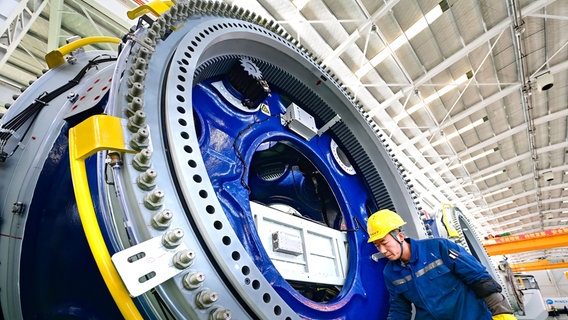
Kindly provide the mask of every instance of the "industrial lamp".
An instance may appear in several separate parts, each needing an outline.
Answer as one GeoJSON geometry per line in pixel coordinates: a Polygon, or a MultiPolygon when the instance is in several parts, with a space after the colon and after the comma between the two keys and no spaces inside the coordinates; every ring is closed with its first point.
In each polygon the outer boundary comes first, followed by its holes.
{"type": "Polygon", "coordinates": [[[553,75],[550,73],[546,73],[541,75],[536,78],[537,86],[539,91],[545,91],[551,89],[553,86],[553,80],[554,82],[553,75]]]}

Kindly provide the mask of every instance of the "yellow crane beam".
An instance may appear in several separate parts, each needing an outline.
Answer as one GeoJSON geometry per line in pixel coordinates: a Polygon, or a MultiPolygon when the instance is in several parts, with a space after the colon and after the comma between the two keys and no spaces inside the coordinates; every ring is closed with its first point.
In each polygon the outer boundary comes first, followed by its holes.
{"type": "Polygon", "coordinates": [[[562,247],[568,246],[568,228],[562,228],[558,229],[548,230],[525,234],[499,237],[486,240],[482,242],[489,256],[502,255],[537,250],[543,250],[551,248],[562,247]]]}
{"type": "Polygon", "coordinates": [[[540,260],[535,262],[531,262],[516,264],[510,264],[510,267],[513,272],[522,272],[540,270],[556,269],[563,268],[568,268],[568,261],[562,260],[558,262],[551,261],[546,259],[540,260]]]}

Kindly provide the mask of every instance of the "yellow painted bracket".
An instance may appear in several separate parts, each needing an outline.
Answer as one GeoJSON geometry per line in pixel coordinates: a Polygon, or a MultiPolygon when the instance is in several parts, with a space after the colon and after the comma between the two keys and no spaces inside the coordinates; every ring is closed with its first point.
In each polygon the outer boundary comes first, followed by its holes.
{"type": "Polygon", "coordinates": [[[119,309],[125,319],[143,319],[129,294],[112,262],[111,258],[103,238],[94,210],[86,172],[85,160],[90,156],[101,150],[110,150],[122,152],[135,152],[126,148],[120,118],[103,115],[94,115],[69,130],[69,142],[70,164],[74,191],[81,221],[89,246],[106,285],[119,309]]]}
{"type": "Polygon", "coordinates": [[[444,225],[448,233],[448,237],[451,238],[458,238],[459,236],[458,232],[455,229],[450,222],[450,219],[448,218],[449,212],[446,212],[446,206],[449,209],[453,210],[453,206],[449,204],[442,204],[442,222],[444,225]]]}
{"type": "Polygon", "coordinates": [[[64,56],[79,48],[90,44],[97,43],[114,43],[119,44],[122,40],[114,37],[98,36],[89,37],[77,40],[70,43],[48,53],[45,57],[46,62],[50,69],[58,66],[65,63],[64,56]]]}
{"type": "Polygon", "coordinates": [[[154,14],[155,16],[159,16],[166,11],[170,9],[170,7],[174,5],[174,1],[154,1],[147,4],[138,7],[127,12],[128,19],[135,19],[145,14],[150,13],[154,14]]]}

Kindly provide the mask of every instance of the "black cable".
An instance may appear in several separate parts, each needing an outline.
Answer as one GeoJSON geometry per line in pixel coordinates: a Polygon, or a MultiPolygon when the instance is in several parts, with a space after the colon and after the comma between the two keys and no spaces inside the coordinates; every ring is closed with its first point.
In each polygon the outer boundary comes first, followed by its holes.
{"type": "Polygon", "coordinates": [[[247,191],[249,195],[250,195],[252,191],[245,181],[245,177],[248,170],[248,167],[243,156],[242,155],[237,146],[237,142],[239,138],[244,132],[248,130],[253,126],[259,124],[268,120],[274,117],[278,117],[275,115],[266,118],[262,120],[256,120],[251,123],[240,131],[239,132],[235,138],[233,142],[233,147],[235,151],[237,157],[241,162],[243,166],[243,171],[241,175],[241,184],[247,191]]]}
{"type": "Polygon", "coordinates": [[[54,99],[77,85],[91,68],[96,67],[100,64],[112,61],[116,61],[116,58],[105,55],[98,56],[89,61],[86,66],[81,69],[74,78],[70,80],[65,84],[49,93],[44,92],[37,97],[34,102],[0,127],[0,162],[3,162],[15,152],[36,119],[41,109],[47,105],[54,99]],[[33,118],[29,125],[20,138],[18,142],[10,153],[6,153],[4,149],[7,145],[8,140],[31,118],[33,118]],[[99,58],[103,56],[108,56],[108,58],[99,58]]]}

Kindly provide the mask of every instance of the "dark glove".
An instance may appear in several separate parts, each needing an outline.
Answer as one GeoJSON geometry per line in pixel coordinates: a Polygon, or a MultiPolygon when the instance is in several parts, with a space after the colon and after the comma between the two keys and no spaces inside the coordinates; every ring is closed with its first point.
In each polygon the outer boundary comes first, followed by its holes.
{"type": "Polygon", "coordinates": [[[503,314],[513,314],[512,308],[509,303],[501,293],[495,292],[485,297],[484,300],[487,305],[493,316],[503,314]]]}

